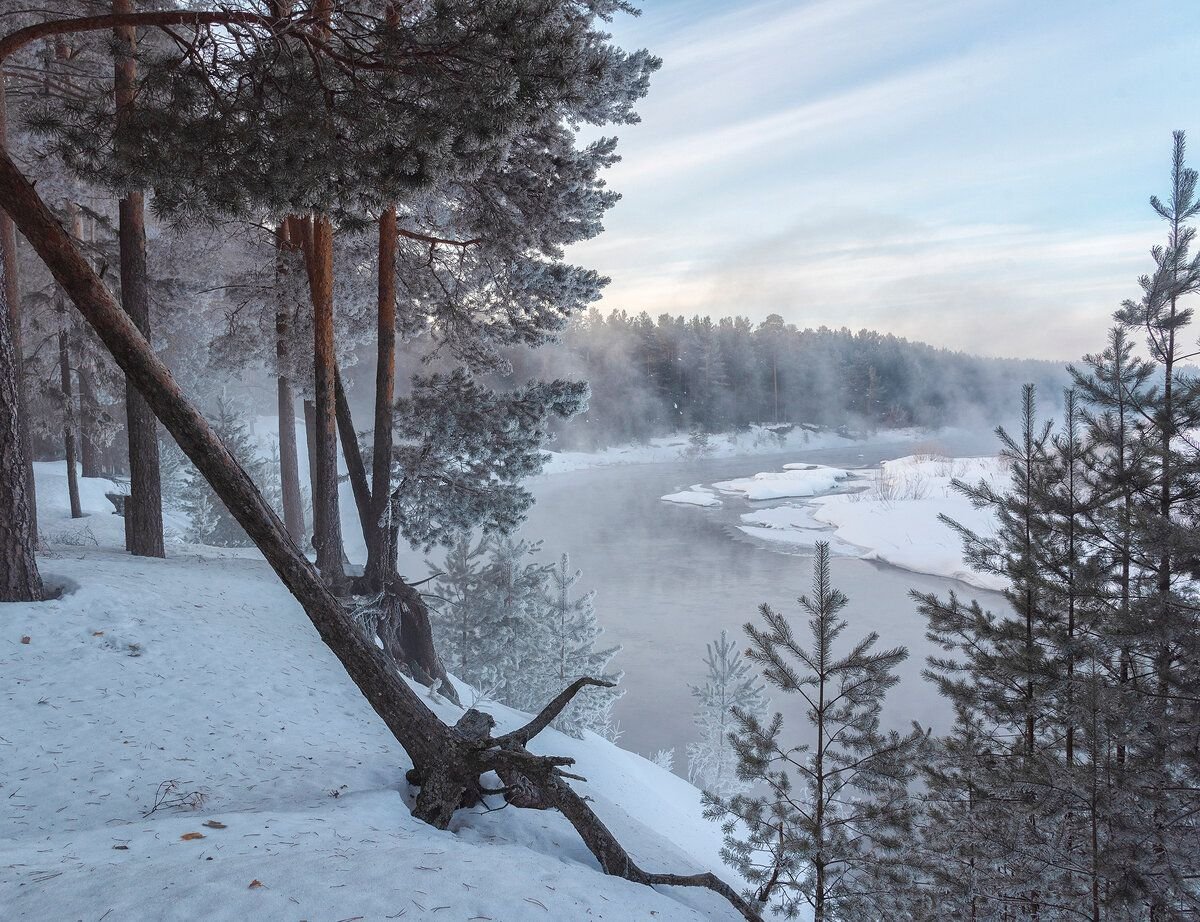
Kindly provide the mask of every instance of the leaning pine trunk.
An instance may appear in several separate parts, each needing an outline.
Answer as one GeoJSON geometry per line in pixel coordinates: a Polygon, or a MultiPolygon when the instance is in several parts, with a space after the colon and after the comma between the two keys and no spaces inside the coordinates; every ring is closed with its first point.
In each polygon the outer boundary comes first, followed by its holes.
{"type": "MultiPolygon", "coordinates": [[[[462,745],[395,672],[380,650],[361,633],[295,543],[252,481],[185,395],[130,318],[126,315],[7,154],[0,152],[0,207],[7,207],[38,255],[99,336],[131,382],[144,396],[157,416],[305,610],[324,640],[421,771],[437,773],[443,766],[459,758],[466,762],[462,745]]],[[[418,798],[415,815],[435,821],[453,812],[442,799],[466,789],[469,779],[443,776],[418,798]]],[[[5,379],[12,383],[13,365],[0,354],[0,396],[5,379]]],[[[0,425],[15,429],[16,419],[0,399],[0,425]]],[[[0,323],[0,353],[11,349],[6,323],[0,323]]],[[[0,457],[9,457],[16,439],[0,438],[0,457]]],[[[20,489],[22,478],[14,482],[0,479],[0,490],[20,489]]],[[[0,515],[0,536],[13,520],[0,515]]],[[[19,496],[21,513],[27,508],[19,496]]]]}
{"type": "MultiPolygon", "coordinates": [[[[0,205],[16,217],[27,240],[91,325],[131,381],[144,395],[155,413],[302,606],[324,641],[409,755],[421,788],[413,811],[414,817],[444,829],[460,806],[478,804],[484,793],[480,775],[493,770],[502,778],[528,779],[543,792],[547,805],[557,807],[573,825],[604,871],[644,885],[703,886],[726,897],[749,920],[760,922],[760,916],[738,894],[710,873],[694,875],[649,874],[636,865],[584,800],[569,787],[558,769],[573,762],[570,758],[535,756],[524,746],[554,719],[584,684],[608,685],[593,679],[579,679],[524,728],[496,739],[469,737],[462,728],[448,729],[396,673],[379,649],[359,629],[291,538],[270,505],[195,407],[191,405],[162,363],[5,152],[0,151],[0,205]]],[[[459,724],[478,722],[479,712],[469,710],[459,724]]],[[[0,322],[0,348],[7,342],[4,323],[0,322]]],[[[15,417],[0,415],[0,423],[15,424],[15,417]]],[[[1,450],[15,439],[0,441],[1,450]]]]}
{"type": "Polygon", "coordinates": [[[65,305],[61,305],[63,324],[58,336],[61,387],[63,403],[63,430],[70,509],[72,518],[79,518],[83,517],[79,492],[76,447],[74,398],[71,377],[71,369],[65,305]]]}
{"type": "MultiPolygon", "coordinates": [[[[164,557],[160,467],[156,420],[153,412],[134,386],[126,380],[126,402],[130,476],[130,493],[125,506],[126,545],[131,553],[139,556],[164,557]]],[[[125,310],[148,342],[150,338],[149,294],[143,193],[134,189],[120,199],[118,235],[122,302],[125,310]]],[[[113,30],[118,51],[114,66],[114,90],[118,132],[131,115],[136,98],[136,30],[131,27],[117,27],[113,30]]],[[[113,14],[133,13],[131,0],[113,0],[113,14]]]]}
{"type": "Polygon", "coordinates": [[[286,298],[287,286],[283,284],[287,271],[288,250],[295,246],[289,235],[289,222],[283,220],[277,230],[276,279],[277,283],[276,334],[278,422],[281,492],[285,524],[294,541],[302,543],[305,535],[304,514],[299,479],[295,416],[295,393],[288,375],[288,337],[292,312],[286,298]]]}

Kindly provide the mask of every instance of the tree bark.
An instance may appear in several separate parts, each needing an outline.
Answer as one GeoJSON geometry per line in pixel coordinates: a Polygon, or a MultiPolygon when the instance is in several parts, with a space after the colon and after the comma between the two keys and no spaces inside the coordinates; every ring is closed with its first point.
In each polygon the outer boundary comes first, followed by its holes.
{"type": "MultiPolygon", "coordinates": [[[[126,380],[126,407],[130,473],[130,492],[125,508],[126,545],[131,554],[141,556],[164,557],[160,467],[156,419],[142,395],[126,380]]],[[[148,343],[151,339],[144,203],[142,191],[130,191],[120,199],[118,234],[122,304],[148,343]]],[[[118,52],[114,62],[114,91],[118,132],[131,116],[136,99],[136,29],[122,25],[113,30],[118,52]]],[[[113,0],[113,14],[127,14],[133,12],[131,0],[113,0]]]]}
{"type": "Polygon", "coordinates": [[[390,574],[395,556],[395,537],[389,515],[396,349],[396,288],[395,263],[397,251],[397,219],[394,207],[388,207],[381,216],[379,224],[377,356],[372,469],[371,504],[368,530],[366,576],[372,585],[382,588],[390,574]]]}
{"type": "Polygon", "coordinates": [[[286,297],[287,286],[282,284],[287,274],[287,253],[294,245],[288,233],[289,224],[285,221],[280,223],[277,233],[276,283],[277,287],[276,331],[278,422],[281,490],[285,526],[295,542],[302,543],[305,535],[304,513],[299,480],[295,417],[295,393],[288,375],[288,337],[293,313],[286,297]]]}
{"type": "Polygon", "coordinates": [[[63,404],[63,430],[70,509],[72,518],[83,518],[79,492],[76,450],[74,397],[71,379],[71,369],[65,305],[60,305],[63,326],[58,335],[60,376],[63,404]]]}
{"type": "Polygon", "coordinates": [[[98,411],[95,393],[88,374],[82,368],[78,374],[80,397],[80,451],[81,473],[84,478],[95,478],[103,476],[103,454],[95,433],[95,417],[98,411]]]}
{"type": "MultiPolygon", "coordinates": [[[[15,405],[24,467],[23,475],[26,481],[24,488],[28,510],[29,541],[35,550],[38,542],[36,491],[26,398],[23,353],[21,338],[21,307],[16,232],[15,225],[6,211],[0,211],[0,261],[3,272],[3,292],[16,371],[17,401],[15,405]]],[[[6,76],[0,68],[0,145],[7,149],[7,127],[8,119],[6,89],[6,76]]]]}
{"type": "Polygon", "coordinates": [[[317,554],[317,568],[332,585],[344,582],[343,551],[338,500],[336,411],[335,404],[335,352],[334,343],[332,226],[328,216],[317,214],[304,221],[305,238],[303,244],[313,310],[314,352],[314,422],[313,443],[315,447],[314,508],[314,544],[317,554]]]}
{"type": "Polygon", "coordinates": [[[361,451],[350,408],[339,369],[335,362],[334,372],[336,419],[338,431],[360,522],[365,542],[369,544],[371,537],[370,523],[372,500],[361,451]]]}
{"type": "MultiPolygon", "coordinates": [[[[21,408],[20,374],[13,333],[13,315],[7,303],[0,307],[0,602],[39,601],[44,598],[44,590],[35,556],[34,529],[29,492],[28,466],[21,408]]],[[[0,296],[6,299],[7,285],[0,285],[0,296]]],[[[6,260],[0,259],[0,272],[6,260]]],[[[0,247],[5,245],[0,235],[0,247]]]]}

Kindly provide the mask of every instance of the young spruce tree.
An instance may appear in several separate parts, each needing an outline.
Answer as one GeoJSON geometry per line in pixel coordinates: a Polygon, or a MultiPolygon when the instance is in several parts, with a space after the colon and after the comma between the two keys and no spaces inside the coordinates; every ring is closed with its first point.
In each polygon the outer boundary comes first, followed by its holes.
{"type": "Polygon", "coordinates": [[[730,736],[740,724],[734,710],[758,720],[764,719],[769,703],[765,694],[765,687],[751,663],[743,659],[733,642],[724,630],[716,640],[706,645],[705,663],[708,673],[703,684],[692,686],[691,691],[697,705],[694,721],[700,739],[687,745],[688,781],[721,798],[727,798],[746,789],[746,783],[738,775],[739,755],[730,736]]]}
{"type": "Polygon", "coordinates": [[[848,598],[831,585],[828,543],[817,544],[812,598],[802,596],[798,602],[809,617],[810,645],[801,644],[787,618],[764,604],[760,610],[766,626],[744,625],[751,642],[748,658],[761,665],[769,684],[805,700],[812,744],[790,744],[783,739],[783,716],[777,713],[768,725],[735,707],[738,726],[734,740],[739,759],[739,776],[754,788],[727,799],[706,795],[708,816],[724,820],[725,858],[754,888],[754,898],[791,918],[810,911],[815,922],[893,917],[905,872],[900,849],[914,816],[908,786],[928,737],[916,724],[908,734],[880,730],[880,714],[887,691],[899,681],[893,670],[907,657],[907,649],[873,650],[879,636],[872,632],[845,651],[834,650],[848,623],[839,615],[848,598]]]}

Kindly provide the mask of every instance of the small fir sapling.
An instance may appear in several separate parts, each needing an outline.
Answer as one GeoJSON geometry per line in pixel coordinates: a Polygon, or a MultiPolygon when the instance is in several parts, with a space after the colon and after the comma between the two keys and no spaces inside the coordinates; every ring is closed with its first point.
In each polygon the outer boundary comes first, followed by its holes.
{"type": "MultiPolygon", "coordinates": [[[[252,542],[200,474],[189,466],[181,491],[181,508],[191,517],[188,538],[196,543],[229,547],[251,546],[252,542]]],[[[214,430],[243,468],[257,484],[265,484],[271,476],[268,463],[258,452],[241,413],[228,401],[219,398],[211,424],[214,430]]]]}
{"type": "Polygon", "coordinates": [[[745,789],[745,783],[738,776],[738,757],[730,736],[738,726],[733,708],[761,720],[769,706],[764,685],[750,662],[744,660],[725,630],[716,640],[706,645],[705,663],[707,675],[703,684],[692,686],[691,693],[697,704],[694,721],[700,738],[687,746],[688,778],[693,784],[720,797],[728,797],[745,789]]]}

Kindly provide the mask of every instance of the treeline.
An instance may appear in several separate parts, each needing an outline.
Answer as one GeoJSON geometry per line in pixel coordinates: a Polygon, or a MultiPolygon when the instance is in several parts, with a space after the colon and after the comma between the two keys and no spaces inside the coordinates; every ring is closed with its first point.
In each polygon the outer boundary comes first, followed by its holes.
{"type": "Polygon", "coordinates": [[[876,331],[799,327],[774,314],[758,324],[743,316],[719,318],[639,314],[615,311],[605,315],[594,308],[571,325],[556,345],[511,356],[519,377],[565,375],[589,381],[592,394],[586,413],[558,429],[565,446],[585,448],[644,439],[699,427],[709,433],[741,428],[753,423],[806,423],[863,428],[984,424],[991,428],[1005,415],[1024,382],[1036,382],[1046,394],[1057,394],[1066,380],[1061,364],[1042,361],[986,358],[938,348],[876,331]]]}
{"type": "Polygon", "coordinates": [[[724,822],[726,857],[752,886],[755,900],[789,917],[810,913],[815,922],[870,919],[1072,920],[1185,920],[1200,916],[1200,629],[1196,560],[1200,558],[1200,461],[1192,434],[1200,421],[1200,377],[1180,362],[1195,350],[1190,300],[1200,289],[1200,256],[1191,253],[1198,173],[1183,166],[1183,136],[1177,134],[1170,194],[1151,203],[1170,228],[1136,299],[1123,303],[1104,348],[1070,369],[1071,383],[1058,424],[1043,420],[1031,385],[1024,388],[1018,428],[998,433],[1010,476],[1006,486],[954,484],[974,505],[995,514],[996,533],[983,536],[957,526],[971,568],[1003,579],[1005,603],[991,610],[954,594],[912,592],[939,652],[928,658],[925,677],[953,707],[954,724],[940,739],[915,726],[903,733],[881,729],[880,713],[906,649],[877,650],[877,633],[846,639],[845,595],[831,583],[828,545],[818,545],[813,590],[792,614],[760,607],[760,619],[745,625],[749,659],[775,691],[804,697],[807,744],[777,715],[768,720],[753,687],[737,687],[733,670],[710,668],[710,679],[729,691],[735,726],[727,736],[738,784],[706,779],[708,814],[724,822]]]}

